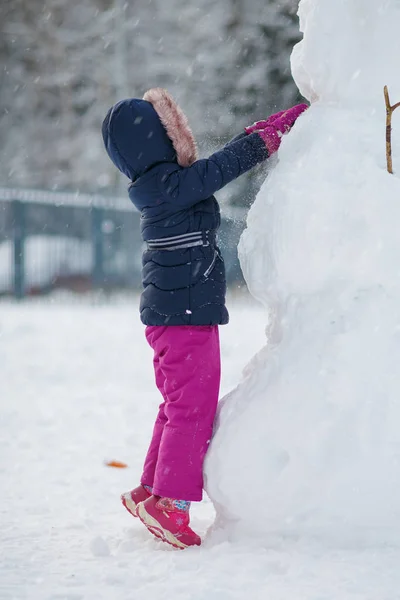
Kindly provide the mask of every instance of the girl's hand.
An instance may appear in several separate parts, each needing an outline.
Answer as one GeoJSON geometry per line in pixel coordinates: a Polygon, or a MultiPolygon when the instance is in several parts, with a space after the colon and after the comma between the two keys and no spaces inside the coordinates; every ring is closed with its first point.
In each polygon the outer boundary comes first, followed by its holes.
{"type": "Polygon", "coordinates": [[[260,131],[273,124],[279,119],[289,120],[295,117],[292,123],[289,128],[293,125],[295,121],[301,113],[309,107],[305,104],[299,104],[287,110],[281,111],[272,115],[265,120],[259,121],[250,126],[245,128],[245,132],[249,134],[260,131]]]}
{"type": "Polygon", "coordinates": [[[277,118],[284,114],[284,110],[277,113],[273,114],[265,120],[258,121],[256,122],[252,125],[245,128],[245,133],[250,134],[257,131],[265,128],[266,127],[277,118]]]}
{"type": "Polygon", "coordinates": [[[254,132],[259,134],[266,146],[270,156],[278,150],[281,142],[282,135],[289,131],[292,127],[297,119],[308,107],[306,104],[300,104],[282,113],[262,129],[256,130],[254,132]]]}

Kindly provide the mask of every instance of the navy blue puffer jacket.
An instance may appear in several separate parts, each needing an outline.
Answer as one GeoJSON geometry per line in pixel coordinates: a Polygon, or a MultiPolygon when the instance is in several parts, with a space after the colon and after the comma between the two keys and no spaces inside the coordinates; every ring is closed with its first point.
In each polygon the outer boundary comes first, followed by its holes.
{"type": "Polygon", "coordinates": [[[112,161],[130,180],[129,197],[141,214],[141,232],[147,247],[143,255],[143,291],[140,305],[141,319],[145,325],[214,325],[228,323],[228,314],[225,304],[226,285],[224,264],[216,242],[216,233],[220,225],[220,213],[218,203],[212,194],[269,156],[259,134],[242,135],[207,159],[196,160],[196,147],[185,117],[180,109],[165,90],[156,89],[145,95],[150,100],[130,99],[120,102],[110,109],[103,123],[103,137],[106,149],[112,161]]]}

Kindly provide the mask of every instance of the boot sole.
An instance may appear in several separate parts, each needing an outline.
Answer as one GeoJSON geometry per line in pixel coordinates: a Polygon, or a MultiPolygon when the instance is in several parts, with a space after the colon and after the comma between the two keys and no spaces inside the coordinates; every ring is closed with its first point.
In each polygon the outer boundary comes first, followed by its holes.
{"type": "Polygon", "coordinates": [[[151,515],[147,512],[145,508],[143,503],[140,503],[137,508],[137,515],[141,521],[153,535],[165,542],[178,549],[185,549],[189,547],[178,539],[168,530],[163,528],[161,524],[151,515]]]}
{"type": "MultiPolygon", "coordinates": [[[[121,495],[121,501],[123,505],[130,514],[135,518],[139,518],[137,511],[138,508],[141,503],[136,504],[132,499],[129,493],[121,495]]],[[[162,541],[164,541],[164,537],[161,531],[156,530],[152,531],[149,526],[148,528],[150,532],[156,537],[162,541]]]]}
{"type": "Polygon", "coordinates": [[[136,509],[137,511],[138,504],[135,503],[132,499],[129,493],[127,493],[121,495],[121,501],[123,505],[126,509],[133,517],[137,518],[136,509]]]}

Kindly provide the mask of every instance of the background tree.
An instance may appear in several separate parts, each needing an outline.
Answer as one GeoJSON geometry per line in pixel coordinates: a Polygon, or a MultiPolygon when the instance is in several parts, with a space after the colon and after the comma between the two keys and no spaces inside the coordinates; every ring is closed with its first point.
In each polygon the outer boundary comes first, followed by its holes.
{"type": "MultiPolygon", "coordinates": [[[[37,0],[4,0],[0,4],[0,123],[0,184],[52,189],[117,190],[120,181],[104,152],[100,133],[101,121],[110,104],[125,96],[140,96],[149,86],[165,86],[171,91],[187,112],[202,152],[209,152],[254,120],[297,101],[297,92],[290,75],[289,58],[293,46],[299,38],[296,13],[298,0],[251,0],[195,0],[134,0],[52,0],[44,3],[37,0]]],[[[233,203],[245,204],[251,196],[253,177],[232,187],[233,203]]]]}

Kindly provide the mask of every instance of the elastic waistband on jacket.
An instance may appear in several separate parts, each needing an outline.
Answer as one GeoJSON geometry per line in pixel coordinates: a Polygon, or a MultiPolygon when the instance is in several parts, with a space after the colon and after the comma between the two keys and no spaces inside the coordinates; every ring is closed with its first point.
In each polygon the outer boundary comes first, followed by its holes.
{"type": "Polygon", "coordinates": [[[190,248],[198,246],[208,246],[215,241],[215,230],[207,230],[205,231],[199,231],[173,236],[148,240],[147,241],[147,248],[150,250],[170,250],[168,251],[190,248]]]}

